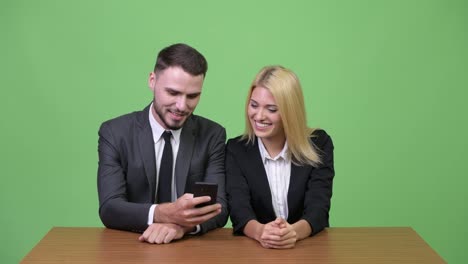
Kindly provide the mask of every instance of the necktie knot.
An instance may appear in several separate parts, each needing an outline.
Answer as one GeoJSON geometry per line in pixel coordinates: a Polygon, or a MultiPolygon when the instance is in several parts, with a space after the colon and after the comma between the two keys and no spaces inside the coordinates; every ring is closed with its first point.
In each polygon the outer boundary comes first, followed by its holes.
{"type": "Polygon", "coordinates": [[[171,131],[164,131],[162,136],[163,136],[165,143],[170,143],[170,140],[172,135],[171,131]]]}

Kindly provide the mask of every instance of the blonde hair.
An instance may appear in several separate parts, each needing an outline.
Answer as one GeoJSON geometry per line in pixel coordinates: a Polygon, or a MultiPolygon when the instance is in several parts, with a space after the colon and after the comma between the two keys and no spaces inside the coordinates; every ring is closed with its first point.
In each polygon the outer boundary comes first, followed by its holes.
{"type": "Polygon", "coordinates": [[[281,66],[266,66],[257,74],[251,85],[248,93],[245,111],[246,119],[246,129],[241,139],[247,139],[247,143],[253,143],[255,140],[255,134],[247,114],[251,96],[254,89],[260,86],[269,90],[274,98],[278,107],[279,114],[280,114],[288,146],[288,155],[290,155],[292,162],[297,165],[309,165],[316,166],[321,163],[320,157],[311,141],[310,137],[315,129],[308,128],[306,124],[306,115],[302,90],[298,77],[292,71],[281,66]]]}

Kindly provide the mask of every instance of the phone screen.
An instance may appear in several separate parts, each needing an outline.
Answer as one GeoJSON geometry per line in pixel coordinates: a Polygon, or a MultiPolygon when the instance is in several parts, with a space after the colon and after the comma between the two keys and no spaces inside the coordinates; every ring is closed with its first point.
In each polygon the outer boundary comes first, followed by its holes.
{"type": "Polygon", "coordinates": [[[208,205],[215,204],[217,200],[217,191],[218,187],[217,183],[200,182],[196,182],[193,186],[193,193],[194,197],[209,196],[211,197],[211,201],[197,205],[196,207],[202,207],[208,205]]]}

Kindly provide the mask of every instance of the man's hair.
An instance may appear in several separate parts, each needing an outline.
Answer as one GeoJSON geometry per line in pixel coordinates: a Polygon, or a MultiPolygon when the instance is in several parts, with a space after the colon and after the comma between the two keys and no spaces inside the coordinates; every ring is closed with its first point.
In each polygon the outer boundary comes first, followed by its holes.
{"type": "Polygon", "coordinates": [[[207,61],[203,55],[191,46],[182,43],[178,43],[167,47],[161,50],[158,55],[154,69],[154,73],[158,74],[158,71],[162,71],[169,67],[180,67],[186,72],[194,76],[198,76],[202,73],[205,78],[208,67],[207,61]]]}

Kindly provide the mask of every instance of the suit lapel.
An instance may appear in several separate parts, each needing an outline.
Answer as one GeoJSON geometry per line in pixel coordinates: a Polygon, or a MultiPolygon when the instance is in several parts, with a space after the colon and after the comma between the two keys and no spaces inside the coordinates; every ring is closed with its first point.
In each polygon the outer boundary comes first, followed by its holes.
{"type": "Polygon", "coordinates": [[[310,171],[310,166],[298,166],[293,163],[291,163],[291,171],[289,187],[288,192],[288,207],[290,211],[299,205],[293,204],[292,204],[291,200],[296,200],[291,197],[296,196],[297,196],[297,194],[302,192],[303,186],[300,185],[307,184],[307,181],[304,181],[304,179],[307,179],[309,171],[310,171]]]}
{"type": "Polygon", "coordinates": [[[179,197],[184,194],[187,177],[191,159],[195,143],[196,128],[191,115],[187,120],[181,132],[179,147],[177,156],[175,169],[174,176],[176,180],[177,196],[179,197]]]}
{"type": "Polygon", "coordinates": [[[137,117],[137,122],[139,131],[138,136],[138,141],[140,152],[149,186],[151,196],[151,201],[154,203],[156,186],[155,187],[156,177],[156,168],[155,157],[154,142],[151,127],[149,123],[149,107],[146,107],[137,117]]]}

